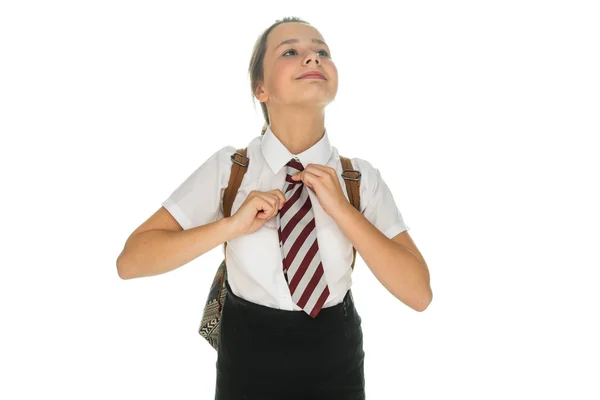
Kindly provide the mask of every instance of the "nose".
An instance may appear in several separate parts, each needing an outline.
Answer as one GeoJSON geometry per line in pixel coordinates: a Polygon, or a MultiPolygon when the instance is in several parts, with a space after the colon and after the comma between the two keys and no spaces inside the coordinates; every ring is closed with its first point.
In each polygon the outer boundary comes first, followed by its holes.
{"type": "Polygon", "coordinates": [[[320,63],[320,59],[317,53],[313,52],[309,52],[305,60],[305,64],[309,64],[311,61],[312,59],[318,66],[320,63]]]}

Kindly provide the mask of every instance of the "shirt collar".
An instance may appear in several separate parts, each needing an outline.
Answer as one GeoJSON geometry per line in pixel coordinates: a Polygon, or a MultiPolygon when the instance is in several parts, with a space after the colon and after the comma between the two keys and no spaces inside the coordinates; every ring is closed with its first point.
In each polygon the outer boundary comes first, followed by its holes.
{"type": "Polygon", "coordinates": [[[261,140],[261,149],[263,156],[273,172],[278,173],[292,158],[297,157],[305,168],[310,163],[324,165],[329,161],[332,153],[332,148],[326,128],[322,138],[310,148],[297,155],[292,154],[273,133],[269,124],[261,140]]]}

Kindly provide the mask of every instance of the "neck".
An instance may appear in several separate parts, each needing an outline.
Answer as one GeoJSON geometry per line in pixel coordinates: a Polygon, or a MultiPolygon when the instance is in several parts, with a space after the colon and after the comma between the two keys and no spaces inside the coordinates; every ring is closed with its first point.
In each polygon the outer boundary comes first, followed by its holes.
{"type": "Polygon", "coordinates": [[[290,152],[295,155],[303,152],[311,147],[323,138],[325,132],[324,121],[324,109],[314,109],[287,107],[285,109],[275,110],[269,110],[269,114],[271,129],[273,133],[290,152]]]}

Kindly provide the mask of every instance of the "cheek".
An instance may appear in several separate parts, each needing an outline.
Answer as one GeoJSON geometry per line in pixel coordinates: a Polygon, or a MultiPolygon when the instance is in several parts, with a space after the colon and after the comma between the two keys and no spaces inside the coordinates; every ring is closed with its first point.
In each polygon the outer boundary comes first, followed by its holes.
{"type": "Polygon", "coordinates": [[[271,96],[277,98],[285,97],[289,90],[290,86],[295,82],[292,82],[294,75],[294,68],[290,65],[286,65],[286,63],[279,63],[270,71],[270,75],[268,77],[269,87],[271,92],[271,96]]]}
{"type": "Polygon", "coordinates": [[[289,75],[290,75],[289,69],[287,68],[283,65],[280,64],[273,68],[272,73],[270,77],[271,82],[280,85],[284,82],[289,79],[289,75]]]}
{"type": "Polygon", "coordinates": [[[329,75],[331,80],[335,80],[336,84],[338,80],[338,71],[335,64],[331,61],[329,61],[328,65],[324,66],[329,70],[329,75]]]}

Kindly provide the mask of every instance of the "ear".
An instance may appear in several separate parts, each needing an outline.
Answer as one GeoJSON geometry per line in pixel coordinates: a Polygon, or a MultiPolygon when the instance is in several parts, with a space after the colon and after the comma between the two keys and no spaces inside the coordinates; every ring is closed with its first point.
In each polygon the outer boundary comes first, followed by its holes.
{"type": "Polygon", "coordinates": [[[268,98],[268,94],[264,91],[262,86],[258,85],[255,91],[255,95],[259,102],[266,102],[266,101],[268,98]]]}

